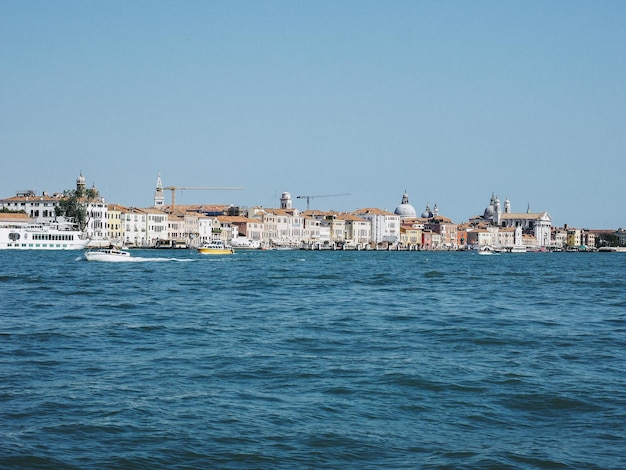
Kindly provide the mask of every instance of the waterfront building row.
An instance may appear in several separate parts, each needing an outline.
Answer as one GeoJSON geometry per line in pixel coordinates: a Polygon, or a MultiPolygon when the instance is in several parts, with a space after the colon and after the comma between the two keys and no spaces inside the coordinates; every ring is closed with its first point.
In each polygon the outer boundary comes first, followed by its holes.
{"type": "MultiPolygon", "coordinates": [[[[165,206],[162,187],[159,177],[156,190],[154,207],[144,208],[127,207],[119,204],[107,204],[101,197],[88,201],[86,232],[95,244],[115,243],[138,247],[170,246],[181,245],[195,247],[217,238],[229,242],[240,237],[251,241],[257,246],[267,245],[315,248],[371,248],[421,250],[456,250],[489,246],[510,248],[522,246],[531,249],[545,249],[569,246],[596,246],[593,231],[565,227],[561,229],[552,227],[548,212],[532,213],[529,207],[525,213],[512,213],[510,201],[506,199],[502,210],[498,199],[494,194],[482,215],[471,217],[467,223],[458,224],[440,214],[436,204],[431,211],[429,203],[419,217],[405,192],[400,205],[392,212],[376,208],[365,208],[350,212],[307,210],[302,212],[292,206],[291,196],[287,191],[281,195],[279,208],[265,208],[258,206],[242,209],[227,205],[165,206]]],[[[53,222],[56,217],[56,208],[65,195],[58,193],[37,195],[32,191],[25,191],[0,201],[0,208],[15,211],[22,211],[38,222],[53,222]]],[[[82,173],[77,179],[77,189],[85,189],[82,173]]]]}

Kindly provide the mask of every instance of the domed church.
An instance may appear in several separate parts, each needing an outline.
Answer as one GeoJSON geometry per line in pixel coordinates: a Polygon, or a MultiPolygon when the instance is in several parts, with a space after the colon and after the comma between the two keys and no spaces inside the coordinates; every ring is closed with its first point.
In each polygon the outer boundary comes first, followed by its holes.
{"type": "Polygon", "coordinates": [[[400,205],[395,208],[394,214],[400,216],[401,219],[408,218],[415,218],[417,213],[415,209],[409,202],[409,198],[407,193],[405,189],[405,193],[403,194],[402,201],[400,205]]]}
{"type": "Polygon", "coordinates": [[[481,222],[489,224],[493,226],[505,228],[520,228],[524,234],[531,234],[535,237],[537,245],[542,246],[549,246],[551,238],[551,226],[552,220],[548,212],[544,211],[536,213],[531,212],[529,205],[525,213],[515,213],[511,211],[511,204],[508,198],[505,199],[504,206],[504,210],[502,210],[500,200],[493,192],[489,204],[485,209],[482,216],[478,216],[470,219],[470,222],[481,222]]]}
{"type": "Polygon", "coordinates": [[[421,215],[421,218],[427,219],[431,219],[438,216],[438,207],[436,203],[434,207],[431,211],[430,205],[428,202],[424,211],[421,215]]]}

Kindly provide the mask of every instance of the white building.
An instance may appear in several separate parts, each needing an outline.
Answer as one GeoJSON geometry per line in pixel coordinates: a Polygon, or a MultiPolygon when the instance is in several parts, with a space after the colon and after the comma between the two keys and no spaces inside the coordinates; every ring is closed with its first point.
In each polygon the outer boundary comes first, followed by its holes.
{"type": "Polygon", "coordinates": [[[139,247],[148,247],[147,228],[147,215],[145,211],[135,208],[123,208],[121,211],[121,219],[122,219],[124,243],[128,246],[139,247]]]}
{"type": "Polygon", "coordinates": [[[186,213],[184,216],[185,232],[187,235],[187,239],[186,241],[188,246],[195,248],[199,247],[199,219],[198,215],[186,213]]]}
{"type": "Polygon", "coordinates": [[[545,212],[534,213],[530,211],[530,206],[528,206],[527,211],[522,213],[515,213],[511,211],[511,207],[510,200],[506,199],[504,205],[504,210],[501,209],[500,201],[497,196],[492,194],[490,202],[481,217],[474,218],[473,220],[486,222],[498,227],[510,227],[514,228],[521,227],[523,235],[532,235],[535,239],[535,244],[540,247],[548,247],[551,243],[551,234],[552,220],[549,214],[545,212]]]}
{"type": "Polygon", "coordinates": [[[496,241],[495,233],[497,232],[497,227],[495,230],[481,229],[475,229],[471,228],[467,230],[467,245],[477,248],[487,246],[494,246],[496,241]]]}
{"type": "MultiPolygon", "coordinates": [[[[249,217],[259,219],[263,222],[264,232],[263,242],[278,245],[288,245],[293,246],[302,244],[304,233],[304,219],[297,208],[283,208],[279,209],[259,208],[258,207],[249,209],[249,217]]],[[[288,202],[281,200],[281,205],[288,202]]]]}
{"type": "MultiPolygon", "coordinates": [[[[39,197],[31,190],[17,192],[16,196],[6,199],[0,200],[0,208],[5,208],[14,211],[23,211],[30,217],[40,223],[51,223],[58,219],[56,215],[56,209],[65,197],[62,193],[54,193],[51,197],[47,192],[43,192],[39,197]]],[[[107,220],[107,216],[108,207],[103,197],[99,197],[90,201],[84,200],[87,217],[86,225],[84,230],[88,238],[95,240],[108,240],[107,220]]],[[[82,192],[86,191],[85,179],[81,173],[76,180],[76,192],[82,192]]],[[[96,188],[92,187],[90,191],[97,196],[98,192],[96,188]]]]}
{"type": "Polygon", "coordinates": [[[344,244],[346,235],[345,230],[346,223],[344,217],[337,212],[331,211],[308,210],[303,213],[305,221],[312,219],[318,222],[320,233],[324,235],[324,239],[319,241],[324,245],[333,244],[334,246],[344,244]]]}
{"type": "Polygon", "coordinates": [[[143,210],[146,215],[146,236],[148,245],[152,247],[156,246],[158,240],[168,240],[168,214],[158,209],[148,208],[143,210]]]}
{"type": "Polygon", "coordinates": [[[216,217],[203,215],[198,215],[198,236],[197,241],[198,245],[202,245],[203,243],[207,243],[215,239],[220,239],[219,226],[219,222],[216,217]]]}
{"type": "MultiPolygon", "coordinates": [[[[311,217],[303,216],[303,235],[302,239],[307,245],[312,246],[318,243],[321,243],[321,224],[320,220],[311,217]]],[[[330,231],[329,228],[326,232],[326,240],[330,240],[330,231]]]]}
{"type": "Polygon", "coordinates": [[[186,217],[173,214],[166,214],[167,220],[167,232],[166,237],[168,240],[181,241],[188,243],[189,238],[187,230],[187,226],[185,218],[186,217]]]}
{"type": "Polygon", "coordinates": [[[384,242],[391,244],[399,243],[400,237],[400,232],[401,220],[400,216],[387,211],[375,208],[363,208],[352,213],[361,218],[369,221],[371,225],[371,242],[378,244],[384,242]]]}
{"type": "Polygon", "coordinates": [[[361,217],[351,214],[341,214],[345,222],[346,242],[349,246],[356,246],[360,247],[365,245],[371,241],[371,223],[367,220],[361,217]]]}
{"type": "Polygon", "coordinates": [[[38,196],[31,190],[17,192],[16,196],[0,200],[0,208],[15,211],[24,211],[26,215],[40,223],[53,222],[56,216],[55,209],[63,195],[59,193],[55,193],[52,197],[45,191],[42,195],[38,196]]]}
{"type": "Polygon", "coordinates": [[[97,201],[92,201],[87,204],[87,225],[85,229],[88,238],[95,240],[101,240],[107,242],[109,241],[108,224],[107,222],[108,218],[108,205],[104,201],[104,197],[97,201]]]}

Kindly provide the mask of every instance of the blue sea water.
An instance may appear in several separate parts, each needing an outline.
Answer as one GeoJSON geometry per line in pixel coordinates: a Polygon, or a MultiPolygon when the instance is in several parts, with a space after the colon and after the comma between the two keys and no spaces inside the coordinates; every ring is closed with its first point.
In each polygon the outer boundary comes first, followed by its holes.
{"type": "Polygon", "coordinates": [[[78,252],[0,252],[0,468],[601,468],[626,469],[626,254],[577,253],[506,254],[480,257],[474,253],[257,251],[219,257],[203,256],[191,251],[134,251],[132,255],[143,259],[133,263],[98,263],[82,261],[78,252]]]}

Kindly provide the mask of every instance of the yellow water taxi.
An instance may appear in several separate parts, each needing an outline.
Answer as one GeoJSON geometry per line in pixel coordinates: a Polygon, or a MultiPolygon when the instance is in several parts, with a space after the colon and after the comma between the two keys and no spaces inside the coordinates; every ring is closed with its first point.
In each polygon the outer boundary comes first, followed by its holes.
{"type": "Polygon", "coordinates": [[[200,254],[222,255],[229,254],[234,254],[234,249],[230,246],[226,245],[223,240],[213,240],[210,242],[204,244],[197,249],[200,254]]]}

